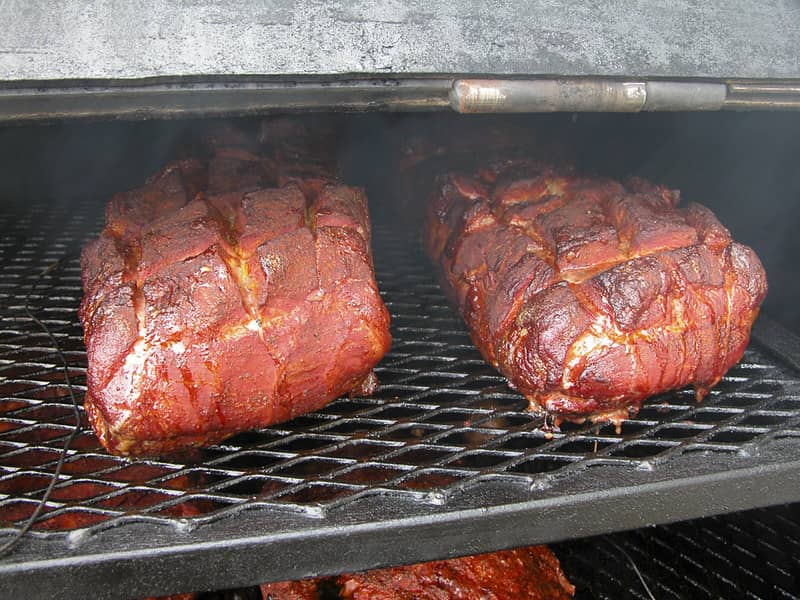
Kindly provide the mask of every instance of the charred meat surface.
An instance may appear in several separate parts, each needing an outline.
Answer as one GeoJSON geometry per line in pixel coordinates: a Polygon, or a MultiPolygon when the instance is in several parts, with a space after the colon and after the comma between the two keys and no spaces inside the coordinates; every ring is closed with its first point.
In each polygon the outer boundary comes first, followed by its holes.
{"type": "Polygon", "coordinates": [[[678,193],[637,178],[623,183],[532,162],[515,160],[494,164],[471,175],[450,172],[439,179],[429,208],[424,233],[427,252],[438,268],[443,286],[459,309],[479,350],[529,401],[533,410],[544,410],[560,419],[620,419],[635,411],[648,396],[692,384],[701,399],[741,357],[749,340],[750,331],[767,290],[766,275],[753,250],[736,242],[708,209],[693,202],[681,208],[678,193]]]}
{"type": "Polygon", "coordinates": [[[524,548],[392,568],[381,569],[320,580],[308,580],[261,585],[264,598],[275,600],[316,600],[329,597],[351,600],[448,600],[480,598],[487,600],[555,600],[572,598],[574,589],[565,576],[555,555],[545,546],[533,546],[524,548]],[[333,589],[321,590],[330,583],[334,584],[333,589]]]}
{"type": "Polygon", "coordinates": [[[105,230],[83,250],[81,261],[84,296],[80,309],[88,358],[86,411],[100,441],[112,453],[126,455],[158,455],[215,442],[236,433],[286,420],[320,408],[343,393],[370,393],[376,384],[372,369],[390,346],[389,315],[379,295],[373,272],[367,202],[362,190],[342,185],[321,165],[283,157],[277,152],[261,155],[240,146],[220,143],[212,156],[171,163],[141,188],[116,195],[107,206],[105,230]]]}

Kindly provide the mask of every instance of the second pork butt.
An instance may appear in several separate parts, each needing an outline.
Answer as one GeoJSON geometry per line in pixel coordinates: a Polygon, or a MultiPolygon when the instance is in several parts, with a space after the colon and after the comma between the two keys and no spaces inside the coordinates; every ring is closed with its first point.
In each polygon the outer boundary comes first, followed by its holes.
{"type": "Polygon", "coordinates": [[[187,159],[168,166],[143,187],[116,196],[107,207],[105,230],[82,253],[83,300],[80,311],[88,357],[86,412],[102,444],[113,453],[127,455],[156,455],[215,442],[236,433],[286,420],[321,407],[342,394],[370,392],[376,385],[372,369],[390,346],[389,315],[379,295],[373,271],[366,197],[360,189],[337,184],[329,177],[306,178],[301,169],[281,168],[273,159],[225,147],[208,162],[187,159]]]}
{"type": "Polygon", "coordinates": [[[468,175],[451,172],[439,179],[429,208],[424,237],[428,253],[440,271],[443,286],[461,312],[481,353],[529,400],[532,409],[547,411],[558,419],[621,419],[636,411],[647,396],[692,384],[701,399],[741,357],[748,343],[750,331],[767,290],[766,274],[752,249],[734,241],[708,208],[692,203],[680,208],[678,193],[636,178],[624,184],[605,178],[578,175],[571,170],[524,161],[506,161],[468,175]]]}

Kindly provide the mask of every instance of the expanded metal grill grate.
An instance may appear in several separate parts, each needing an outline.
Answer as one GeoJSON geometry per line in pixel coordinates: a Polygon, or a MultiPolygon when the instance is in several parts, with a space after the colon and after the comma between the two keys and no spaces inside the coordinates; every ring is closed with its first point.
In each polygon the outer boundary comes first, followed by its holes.
{"type": "MultiPolygon", "coordinates": [[[[377,224],[374,239],[379,284],[392,316],[393,347],[377,370],[382,385],[372,398],[340,399],[322,410],[270,428],[244,434],[179,458],[133,462],[106,454],[88,429],[75,438],[58,484],[31,534],[0,566],[6,584],[33,597],[63,588],[63,597],[77,596],[88,581],[107,597],[226,587],[327,572],[338,572],[563,539],[800,499],[800,379],[790,360],[777,359],[770,346],[798,347],[790,334],[771,325],[778,338],[757,341],[702,404],[695,403],[691,389],[656,397],[618,430],[610,424],[566,424],[552,436],[539,431],[540,421],[526,411],[527,402],[481,359],[459,319],[445,301],[412,232],[377,224]],[[220,573],[205,569],[221,551],[240,558],[240,567],[220,573]],[[124,563],[130,578],[123,591],[103,574],[103,569],[124,563]]],[[[100,228],[103,202],[56,204],[44,201],[2,210],[0,226],[0,522],[16,528],[32,513],[47,484],[72,424],[72,410],[57,352],[48,338],[24,312],[27,295],[33,312],[56,334],[77,390],[85,390],[85,354],[76,311],[81,296],[78,251],[100,228]],[[42,270],[67,255],[67,260],[43,276],[42,270]]]]}
{"type": "Polygon", "coordinates": [[[785,507],[756,510],[622,533],[589,538],[553,546],[566,572],[576,587],[576,600],[589,599],[599,600],[625,598],[648,600],[649,596],[634,569],[635,564],[652,595],[661,600],[736,598],[767,599],[779,598],[792,599],[800,598],[800,504],[785,507]]]}

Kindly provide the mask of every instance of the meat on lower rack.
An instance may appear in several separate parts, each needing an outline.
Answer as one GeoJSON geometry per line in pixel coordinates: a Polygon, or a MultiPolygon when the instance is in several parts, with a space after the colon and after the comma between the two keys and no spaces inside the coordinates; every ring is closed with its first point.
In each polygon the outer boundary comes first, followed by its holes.
{"type": "Polygon", "coordinates": [[[529,401],[532,409],[546,411],[558,419],[621,419],[636,410],[647,396],[692,384],[701,399],[742,356],[767,287],[765,273],[753,250],[736,242],[708,209],[694,202],[680,208],[678,193],[636,178],[622,184],[607,178],[582,176],[569,169],[517,160],[497,163],[472,174],[450,173],[439,178],[423,232],[428,253],[439,270],[443,287],[460,310],[480,351],[529,401]]]}
{"type": "Polygon", "coordinates": [[[561,569],[558,559],[546,546],[532,546],[517,549],[391,568],[380,569],[319,580],[306,580],[261,585],[264,599],[279,600],[323,600],[327,598],[340,598],[344,600],[454,600],[478,598],[488,600],[559,600],[572,598],[574,590],[561,569]]]}
{"type": "Polygon", "coordinates": [[[390,346],[389,315],[379,295],[373,271],[366,197],[360,189],[341,185],[318,163],[284,162],[278,152],[264,157],[243,148],[220,146],[211,158],[187,159],[171,164],[141,188],[115,196],[106,208],[106,228],[81,254],[84,296],[80,309],[88,357],[86,411],[100,441],[111,452],[124,455],[156,455],[215,442],[233,434],[282,421],[318,409],[342,394],[370,393],[376,384],[372,369],[390,346]]]}

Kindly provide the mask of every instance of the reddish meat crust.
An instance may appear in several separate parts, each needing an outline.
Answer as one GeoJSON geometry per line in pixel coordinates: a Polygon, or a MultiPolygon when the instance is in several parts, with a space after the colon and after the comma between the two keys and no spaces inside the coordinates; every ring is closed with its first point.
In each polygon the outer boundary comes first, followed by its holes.
{"type": "MultiPolygon", "coordinates": [[[[400,567],[374,570],[361,573],[340,575],[334,582],[339,589],[338,598],[350,600],[463,600],[480,598],[486,600],[557,600],[573,598],[574,589],[565,576],[555,555],[545,545],[529,547],[400,567]]],[[[275,600],[316,600],[319,596],[319,579],[261,585],[263,597],[275,600]]]]}
{"type": "Polygon", "coordinates": [[[623,418],[649,395],[693,384],[700,398],[741,358],[767,287],[764,270],[752,249],[735,242],[708,209],[695,203],[680,208],[678,193],[635,178],[624,185],[606,178],[584,176],[527,161],[507,161],[470,176],[454,173],[441,177],[429,208],[424,236],[428,253],[439,270],[443,286],[459,308],[481,353],[529,399],[532,409],[543,409],[560,418],[623,418]]]}
{"type": "Polygon", "coordinates": [[[84,406],[99,439],[110,452],[126,455],[155,455],[214,442],[238,432],[286,420],[321,407],[347,392],[369,392],[375,381],[371,371],[389,347],[388,313],[379,295],[372,266],[366,198],[361,190],[336,184],[330,176],[315,178],[296,177],[301,167],[282,168],[274,157],[259,157],[242,150],[238,156],[226,146],[208,161],[185,160],[170,165],[140,189],[117,195],[107,206],[106,227],[98,238],[85,247],[81,259],[84,296],[80,309],[88,355],[87,392],[84,406]],[[281,187],[262,189],[265,183],[281,187]]]}
{"type": "Polygon", "coordinates": [[[264,600],[319,600],[320,596],[319,589],[319,581],[314,579],[307,579],[307,580],[273,583],[261,585],[261,591],[264,600]]]}

